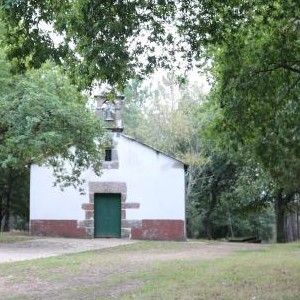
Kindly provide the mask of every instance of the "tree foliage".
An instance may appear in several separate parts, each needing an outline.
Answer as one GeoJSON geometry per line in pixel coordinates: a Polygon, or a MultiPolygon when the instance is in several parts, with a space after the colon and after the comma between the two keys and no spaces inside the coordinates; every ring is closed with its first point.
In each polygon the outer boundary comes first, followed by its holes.
{"type": "Polygon", "coordinates": [[[126,87],[125,91],[126,99],[123,117],[124,120],[125,132],[144,142],[157,148],[164,152],[184,160],[188,163],[192,161],[193,154],[199,146],[198,135],[198,130],[195,124],[197,122],[196,115],[199,105],[205,97],[199,88],[190,84],[180,85],[175,76],[171,72],[161,76],[158,82],[142,86],[141,82],[134,81],[126,87]]]}
{"type": "Polygon", "coordinates": [[[30,176],[28,168],[11,169],[7,168],[1,168],[0,171],[0,231],[8,231],[12,222],[17,229],[26,229],[29,219],[29,180],[30,176]],[[14,217],[13,223],[10,216],[14,217]]]}
{"type": "Polygon", "coordinates": [[[197,112],[198,120],[198,132],[200,143],[198,154],[202,159],[202,163],[197,166],[193,175],[193,183],[189,199],[188,213],[190,234],[203,237],[215,238],[245,236],[254,236],[259,239],[267,240],[272,238],[272,216],[270,208],[271,200],[269,194],[272,190],[269,179],[257,163],[251,157],[241,153],[236,152],[227,146],[224,147],[223,138],[215,129],[215,125],[222,117],[222,110],[209,98],[201,104],[197,112]]]}
{"type": "MultiPolygon", "coordinates": [[[[31,1],[1,0],[1,17],[4,21],[6,26],[6,41],[8,57],[14,61],[15,71],[19,72],[32,67],[37,68],[50,57],[57,63],[62,63],[72,77],[82,87],[89,87],[94,80],[107,81],[111,84],[124,84],[127,79],[143,75],[151,72],[157,67],[183,66],[191,67],[195,61],[197,65],[201,64],[205,46],[223,41],[233,32],[237,31],[246,19],[250,23],[252,19],[252,4],[242,1],[231,0],[226,2],[217,0],[188,1],[184,0],[172,1],[141,0],[135,1],[114,1],[78,0],[73,1],[63,0],[31,1]],[[60,43],[53,43],[53,33],[59,37],[60,43]]],[[[271,9],[272,5],[266,5],[271,9]]],[[[257,0],[253,3],[261,2],[257,0]]]]}
{"type": "Polygon", "coordinates": [[[271,239],[273,222],[269,194],[272,188],[260,167],[248,157],[237,155],[218,146],[218,136],[214,130],[215,123],[222,115],[217,105],[206,98],[200,90],[189,84],[179,86],[172,74],[161,77],[157,84],[142,85],[135,81],[126,88],[125,114],[123,116],[125,132],[144,142],[185,161],[188,165],[186,177],[187,184],[186,188],[188,233],[189,237],[220,238],[250,235],[266,240],[271,239]]]}
{"type": "Polygon", "coordinates": [[[288,216],[287,204],[299,190],[300,174],[299,137],[299,77],[299,38],[300,30],[298,17],[299,9],[295,1],[275,1],[271,3],[263,3],[256,1],[252,11],[248,11],[251,22],[246,18],[235,32],[227,35],[225,42],[219,44],[214,50],[214,70],[216,81],[214,93],[215,98],[219,103],[222,111],[222,115],[217,126],[217,131],[222,133],[224,144],[232,146],[232,148],[251,156],[263,169],[273,183],[273,198],[276,203],[278,241],[286,241],[286,235],[283,215],[288,216]]]}
{"type": "Polygon", "coordinates": [[[99,154],[104,146],[105,140],[104,130],[99,121],[86,107],[86,98],[76,91],[75,87],[69,84],[68,80],[61,73],[59,69],[48,63],[40,69],[31,71],[19,76],[6,78],[6,88],[1,90],[0,104],[1,108],[0,112],[1,116],[0,127],[1,133],[0,154],[1,168],[9,168],[13,169],[23,167],[34,163],[39,164],[47,162],[59,170],[61,160],[68,160],[72,163],[70,179],[76,179],[82,170],[91,166],[99,174],[101,167],[101,162],[99,154]]]}
{"type": "Polygon", "coordinates": [[[297,71],[298,51],[297,42],[299,33],[297,21],[292,19],[279,22],[272,19],[266,24],[259,22],[248,29],[247,32],[243,31],[233,37],[230,46],[224,46],[219,52],[216,58],[217,62],[218,94],[224,114],[223,125],[231,134],[231,140],[241,142],[250,147],[264,165],[281,184],[293,188],[297,187],[299,180],[299,125],[298,119],[299,113],[298,105],[299,99],[299,75],[297,71]]]}
{"type": "Polygon", "coordinates": [[[1,199],[0,204],[1,220],[6,217],[4,228],[8,228],[9,214],[13,210],[24,217],[25,212],[20,209],[19,203],[28,198],[28,193],[24,191],[28,188],[28,171],[31,164],[47,164],[53,167],[58,183],[61,187],[71,185],[78,187],[81,182],[81,172],[90,167],[97,175],[101,173],[102,154],[109,141],[102,125],[94,113],[87,109],[87,98],[80,94],[61,71],[51,63],[47,63],[37,70],[32,70],[20,75],[11,76],[9,70],[10,66],[1,55],[0,57],[1,65],[0,80],[1,84],[0,91],[0,192],[1,199]]]}
{"type": "Polygon", "coordinates": [[[1,5],[1,17],[6,25],[6,40],[8,57],[14,61],[15,70],[19,72],[32,67],[37,68],[50,57],[57,63],[62,63],[74,80],[82,87],[89,87],[94,80],[106,81],[111,84],[122,84],[139,68],[139,74],[151,71],[154,67],[160,64],[158,55],[155,51],[154,40],[158,43],[165,41],[166,31],[166,25],[175,8],[173,1],[97,1],[93,0],[59,1],[54,0],[42,1],[10,1],[2,0],[1,5]],[[61,40],[59,44],[54,44],[52,30],[61,40]],[[143,68],[139,56],[146,52],[145,64],[143,68]]]}

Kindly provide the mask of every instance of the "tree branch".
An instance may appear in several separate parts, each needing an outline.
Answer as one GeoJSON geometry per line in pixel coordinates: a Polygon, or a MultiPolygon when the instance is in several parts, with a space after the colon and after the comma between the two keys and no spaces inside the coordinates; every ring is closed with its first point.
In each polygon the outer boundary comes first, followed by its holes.
{"type": "Polygon", "coordinates": [[[253,70],[252,75],[256,75],[262,73],[266,73],[274,71],[282,68],[293,72],[296,73],[300,74],[300,69],[294,67],[287,64],[289,63],[286,62],[283,62],[275,64],[273,66],[265,69],[254,71],[253,70]]]}
{"type": "Polygon", "coordinates": [[[290,66],[286,63],[282,63],[281,66],[281,67],[285,69],[293,72],[296,73],[300,74],[300,69],[298,69],[294,67],[290,66]]]}

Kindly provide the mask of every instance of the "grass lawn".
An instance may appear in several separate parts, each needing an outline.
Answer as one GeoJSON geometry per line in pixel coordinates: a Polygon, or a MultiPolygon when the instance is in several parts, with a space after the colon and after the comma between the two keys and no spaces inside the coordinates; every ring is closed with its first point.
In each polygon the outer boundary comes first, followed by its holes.
{"type": "Polygon", "coordinates": [[[37,238],[29,235],[28,232],[22,231],[24,232],[18,231],[12,232],[12,231],[10,232],[0,232],[0,245],[4,243],[11,243],[23,241],[27,240],[31,240],[35,238],[37,238]]]}
{"type": "Polygon", "coordinates": [[[247,247],[225,243],[208,243],[142,242],[140,243],[113,248],[37,260],[0,264],[0,299],[119,299],[123,300],[134,299],[182,299],[186,300],[195,299],[221,299],[236,300],[280,299],[293,300],[300,299],[300,243],[252,247],[247,247]],[[241,247],[248,250],[238,251],[241,247]]]}
{"type": "Polygon", "coordinates": [[[242,252],[227,258],[217,259],[203,262],[195,260],[184,261],[178,260],[157,264],[152,268],[151,272],[141,272],[140,278],[142,278],[148,283],[136,291],[119,299],[229,299],[295,299],[300,299],[300,245],[299,244],[273,246],[265,250],[242,252]]]}

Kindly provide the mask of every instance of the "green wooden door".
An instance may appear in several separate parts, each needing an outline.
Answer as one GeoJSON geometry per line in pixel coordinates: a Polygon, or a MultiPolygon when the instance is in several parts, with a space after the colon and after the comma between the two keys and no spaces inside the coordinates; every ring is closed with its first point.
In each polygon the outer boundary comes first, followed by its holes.
{"type": "Polygon", "coordinates": [[[121,194],[95,194],[94,203],[94,237],[112,237],[121,238],[121,194]]]}

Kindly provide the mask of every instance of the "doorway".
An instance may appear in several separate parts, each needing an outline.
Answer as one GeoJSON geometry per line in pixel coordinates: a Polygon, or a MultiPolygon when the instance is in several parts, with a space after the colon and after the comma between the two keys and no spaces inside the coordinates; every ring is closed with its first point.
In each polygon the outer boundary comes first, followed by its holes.
{"type": "Polygon", "coordinates": [[[95,194],[94,201],[94,237],[103,238],[121,238],[121,194],[95,194]]]}

